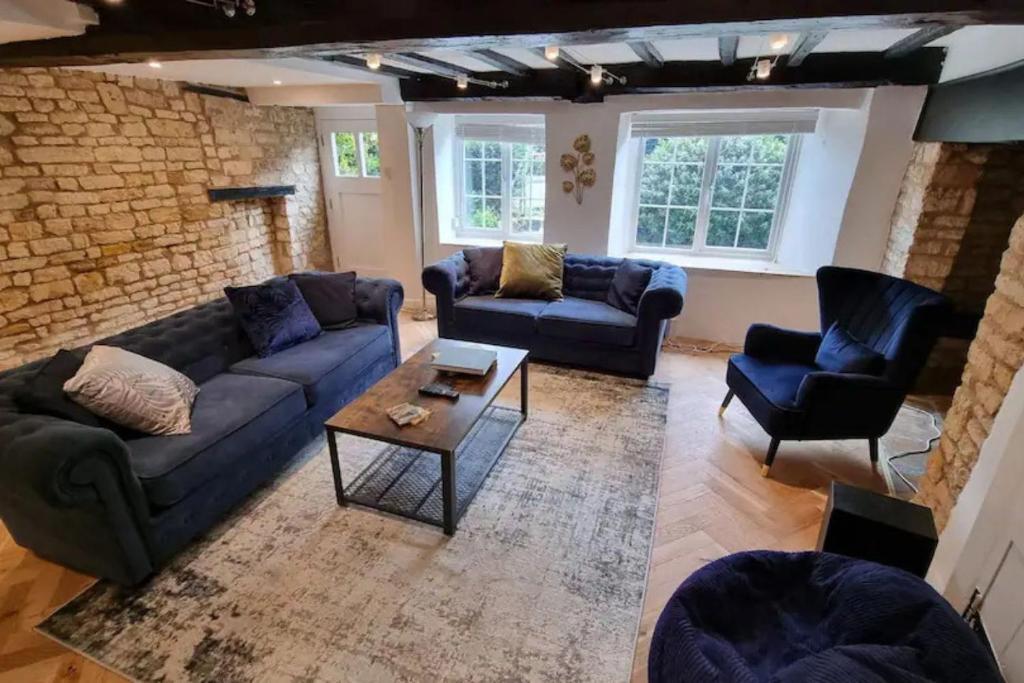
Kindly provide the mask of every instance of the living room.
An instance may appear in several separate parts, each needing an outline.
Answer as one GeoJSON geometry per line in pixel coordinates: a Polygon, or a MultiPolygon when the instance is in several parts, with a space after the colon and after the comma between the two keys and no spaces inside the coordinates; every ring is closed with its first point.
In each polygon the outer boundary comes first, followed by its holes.
{"type": "Polygon", "coordinates": [[[1024,475],[1015,453],[1024,437],[1024,199],[1024,12],[1009,2],[885,6],[726,3],[709,9],[607,0],[587,6],[318,6],[250,0],[0,1],[0,518],[0,680],[596,680],[1018,680],[1021,676],[1018,486],[1024,475]]]}

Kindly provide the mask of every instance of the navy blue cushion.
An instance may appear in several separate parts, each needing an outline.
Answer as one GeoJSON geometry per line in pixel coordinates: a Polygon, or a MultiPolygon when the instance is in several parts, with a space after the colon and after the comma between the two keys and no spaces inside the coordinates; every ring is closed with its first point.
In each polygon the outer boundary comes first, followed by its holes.
{"type": "Polygon", "coordinates": [[[737,354],[730,357],[730,363],[771,403],[782,408],[793,408],[796,404],[796,397],[801,383],[807,374],[817,371],[816,367],[802,364],[767,361],[743,354],[737,354]]]}
{"type": "Polygon", "coordinates": [[[815,363],[824,370],[840,373],[881,374],[885,368],[885,357],[858,341],[834,322],[824,336],[815,357],[815,363]]]}
{"type": "Polygon", "coordinates": [[[263,284],[244,287],[226,287],[224,291],[258,356],[265,357],[315,337],[321,333],[321,327],[295,283],[286,279],[274,279],[263,284]]]}
{"type": "Polygon", "coordinates": [[[302,417],[306,409],[302,389],[298,384],[276,379],[223,373],[202,384],[193,409],[191,433],[187,435],[146,437],[126,441],[133,470],[139,478],[150,502],[157,506],[171,506],[210,479],[228,472],[235,463],[247,457],[262,444],[302,417]]]}
{"type": "Polygon", "coordinates": [[[465,249],[463,253],[467,263],[469,280],[468,295],[474,295],[494,294],[499,287],[503,258],[503,247],[471,247],[465,249]]]}
{"type": "Polygon", "coordinates": [[[61,349],[50,359],[24,384],[14,392],[14,400],[20,412],[59,417],[92,427],[112,427],[112,424],[71,400],[64,392],[63,385],[74,376],[82,365],[84,357],[80,354],[61,349]]]}
{"type": "Polygon", "coordinates": [[[310,309],[323,329],[340,329],[352,325],[357,317],[357,309],[354,297],[356,275],[354,271],[342,273],[318,272],[297,273],[289,276],[296,284],[310,309]]]}
{"type": "Polygon", "coordinates": [[[231,366],[232,372],[284,379],[302,385],[308,405],[312,406],[331,396],[345,394],[345,387],[355,384],[361,373],[382,358],[390,358],[392,354],[390,331],[385,325],[360,324],[343,330],[325,332],[315,339],[266,358],[250,357],[231,366]]]}
{"type": "Polygon", "coordinates": [[[636,316],[641,296],[650,282],[653,270],[630,259],[624,259],[615,272],[607,298],[607,303],[616,308],[636,316]]]}
{"type": "Polygon", "coordinates": [[[550,303],[541,313],[538,319],[537,328],[540,333],[547,336],[619,346],[631,346],[635,339],[637,320],[635,316],[614,307],[606,303],[572,297],[568,297],[560,301],[550,303]]]}
{"type": "Polygon", "coordinates": [[[713,561],[691,575],[670,598],[656,625],[648,661],[648,680],[652,683],[703,683],[711,681],[794,683],[834,682],[951,683],[957,682],[996,683],[1002,680],[981,641],[953,608],[925,582],[905,571],[862,560],[823,553],[791,553],[756,551],[735,554],[713,561]]]}
{"type": "Polygon", "coordinates": [[[510,335],[514,338],[535,333],[537,318],[549,302],[541,300],[513,298],[504,298],[498,299],[491,296],[469,296],[458,301],[454,307],[454,316],[460,326],[470,326],[485,330],[490,330],[510,335]]]}

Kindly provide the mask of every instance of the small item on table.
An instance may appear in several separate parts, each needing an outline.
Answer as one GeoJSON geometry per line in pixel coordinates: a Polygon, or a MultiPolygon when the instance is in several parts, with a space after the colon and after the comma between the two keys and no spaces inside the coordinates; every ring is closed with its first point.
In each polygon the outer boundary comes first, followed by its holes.
{"type": "Polygon", "coordinates": [[[441,382],[434,381],[423,386],[419,389],[419,393],[426,395],[458,400],[460,395],[458,391],[454,389],[451,385],[441,382]]]}
{"type": "Polygon", "coordinates": [[[403,427],[409,425],[418,425],[430,417],[431,411],[415,404],[407,403],[403,403],[392,407],[387,410],[388,415],[398,426],[403,427]]]}

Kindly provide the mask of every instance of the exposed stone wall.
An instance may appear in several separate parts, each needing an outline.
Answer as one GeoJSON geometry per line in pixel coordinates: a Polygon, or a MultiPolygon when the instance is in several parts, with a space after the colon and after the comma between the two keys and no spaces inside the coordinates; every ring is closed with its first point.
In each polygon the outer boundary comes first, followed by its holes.
{"type": "Polygon", "coordinates": [[[988,298],[976,338],[971,343],[961,385],[956,390],[944,427],[937,453],[932,455],[918,500],[932,507],[940,528],[944,527],[957,498],[966,483],[998,411],[1008,391],[1013,377],[1024,361],[1024,216],[1013,227],[1008,247],[1002,256],[1000,272],[995,282],[995,292],[988,298]]]}
{"type": "Polygon", "coordinates": [[[91,72],[29,69],[0,71],[0,370],[142,323],[219,296],[225,283],[248,283],[294,269],[330,267],[313,112],[307,109],[251,106],[241,102],[184,92],[175,82],[109,76],[91,72]],[[298,193],[285,199],[210,203],[208,187],[295,183],[298,193]]]}

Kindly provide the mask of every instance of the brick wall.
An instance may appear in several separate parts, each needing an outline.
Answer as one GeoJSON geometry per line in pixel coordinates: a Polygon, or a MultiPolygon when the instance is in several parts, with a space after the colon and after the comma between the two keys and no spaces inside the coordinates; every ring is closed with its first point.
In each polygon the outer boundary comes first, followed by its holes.
{"type": "Polygon", "coordinates": [[[313,113],[307,109],[251,106],[234,100],[183,92],[175,82],[110,76],[89,72],[29,69],[0,71],[0,369],[15,366],[65,347],[83,343],[219,296],[225,283],[252,283],[278,272],[330,266],[313,113]],[[297,194],[283,199],[210,203],[206,192],[209,187],[295,183],[297,194]]]}
{"type": "Polygon", "coordinates": [[[1013,227],[1008,247],[1002,255],[1000,272],[995,282],[995,291],[987,300],[977,335],[970,346],[967,365],[947,416],[937,452],[933,453],[917,500],[932,507],[940,528],[944,527],[957,497],[966,483],[1014,375],[1024,362],[1024,216],[1013,227]]]}

